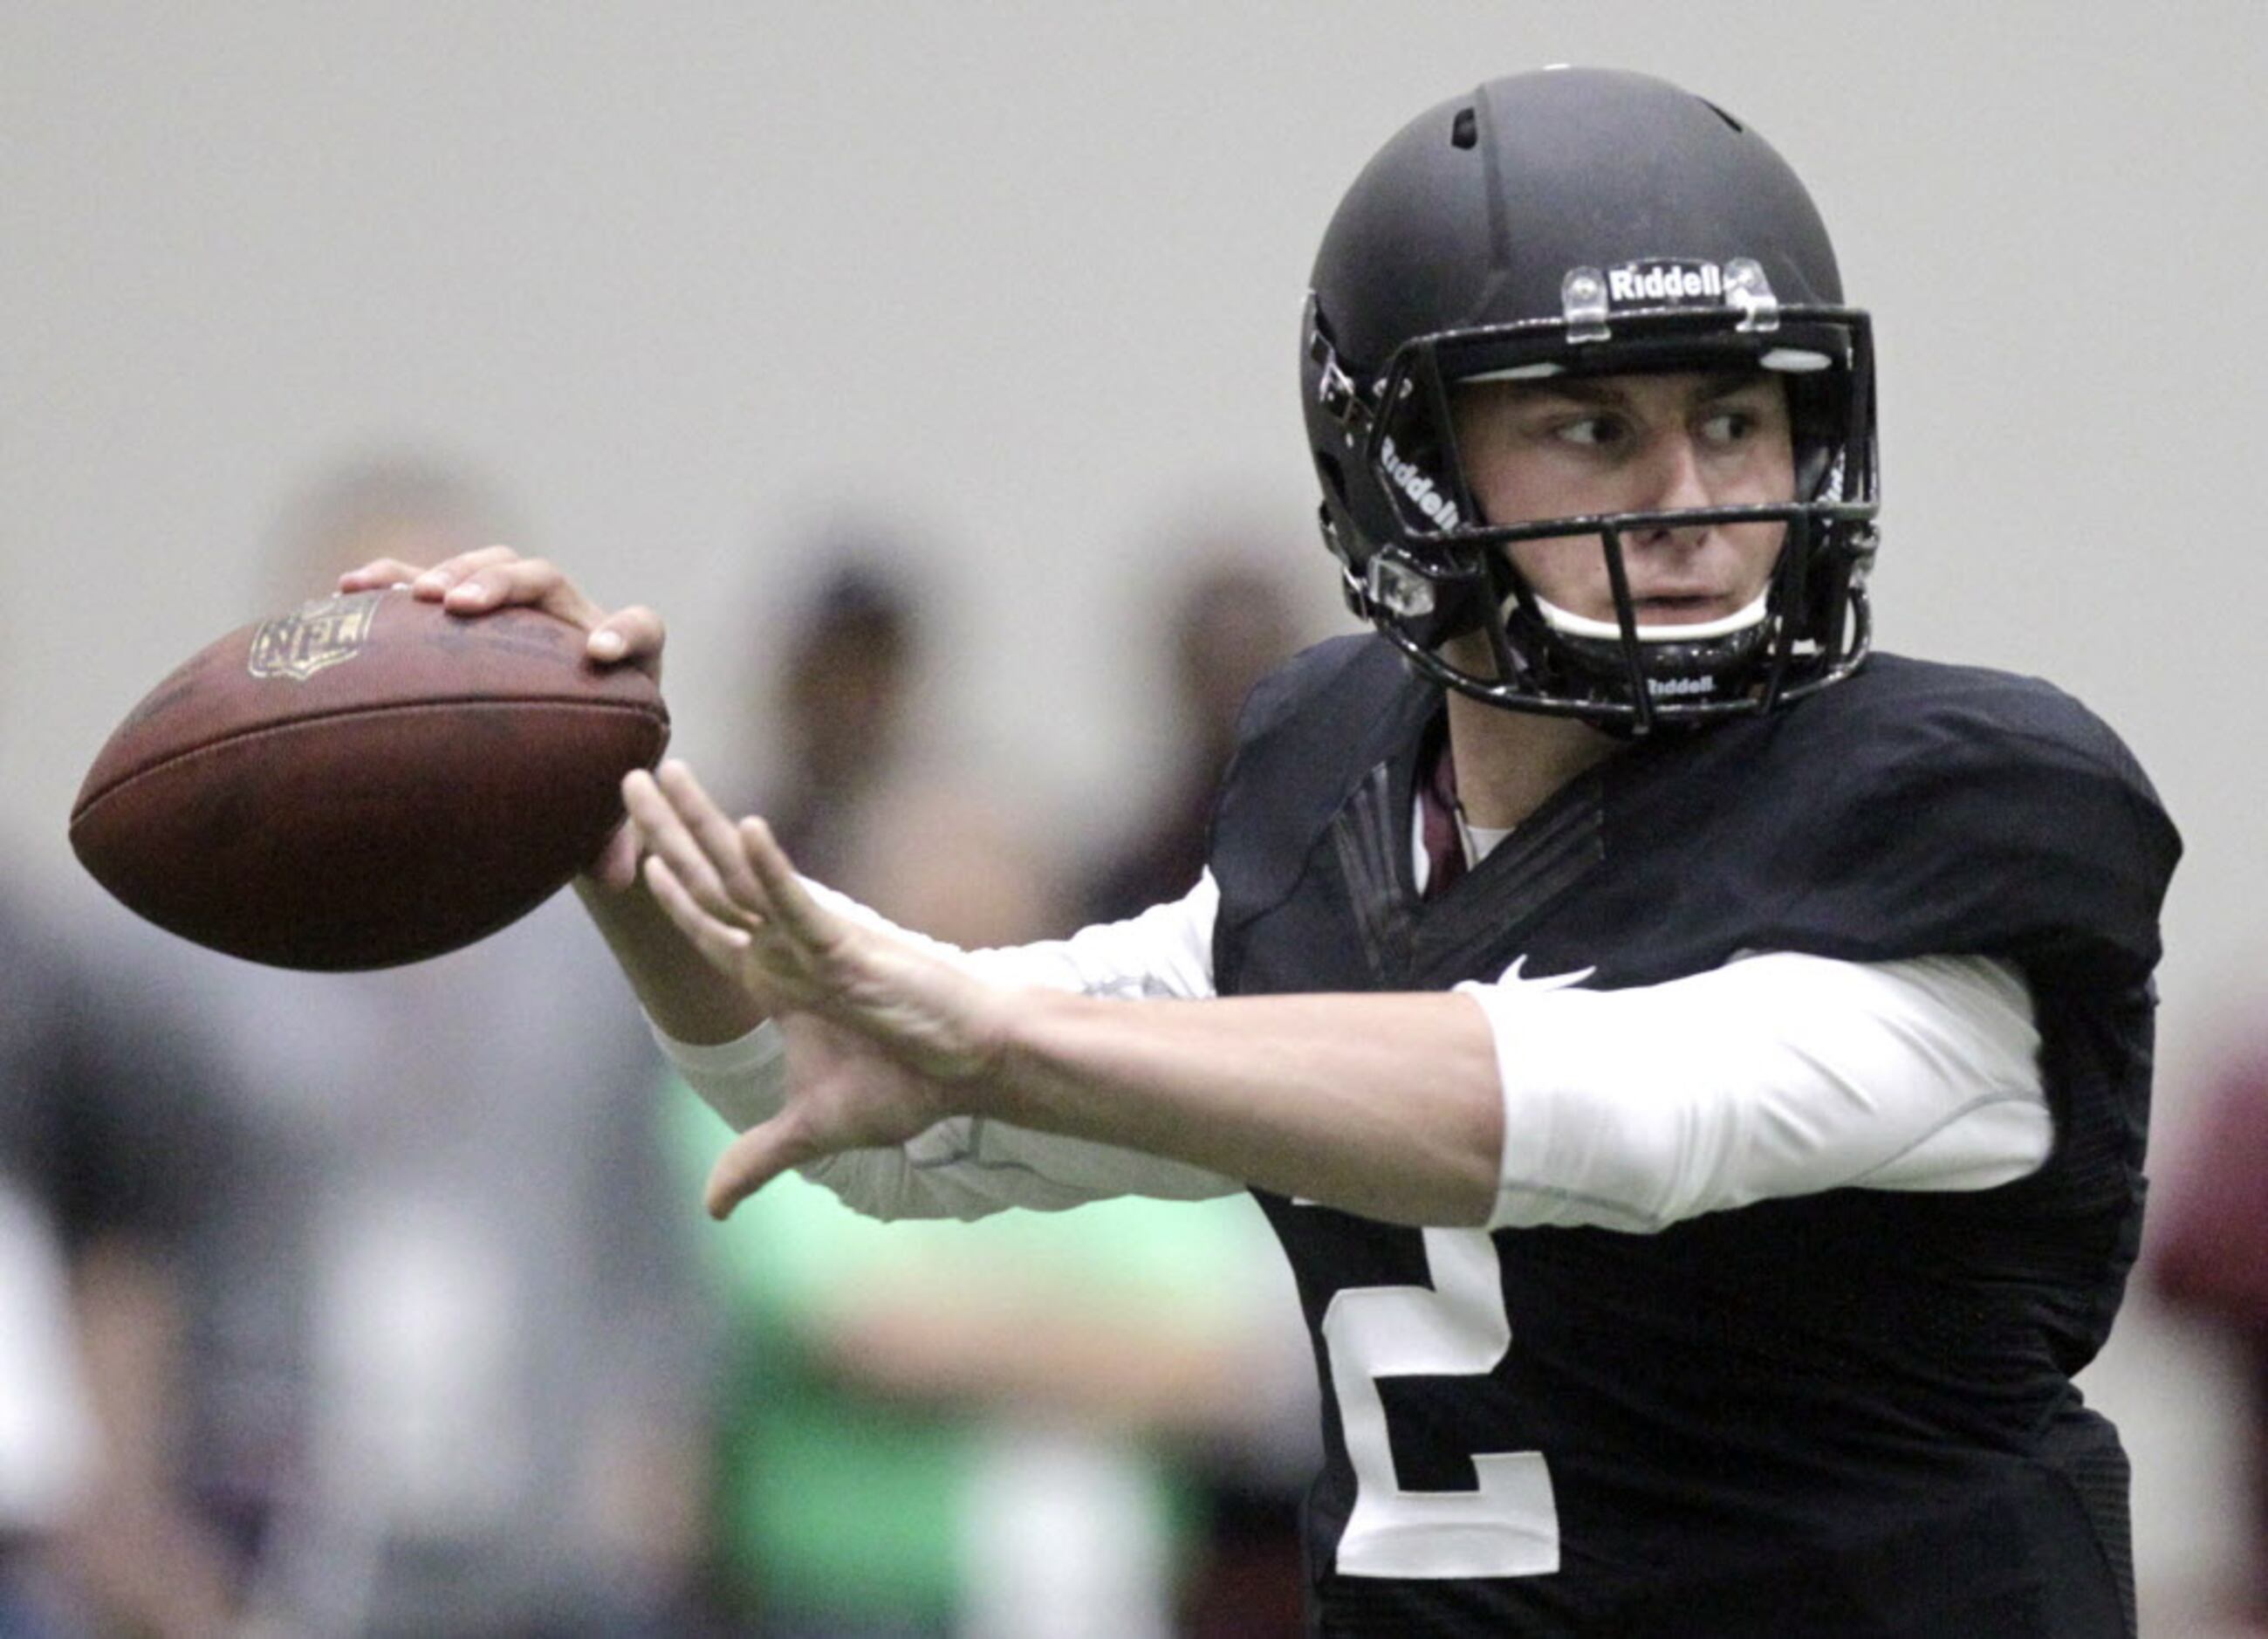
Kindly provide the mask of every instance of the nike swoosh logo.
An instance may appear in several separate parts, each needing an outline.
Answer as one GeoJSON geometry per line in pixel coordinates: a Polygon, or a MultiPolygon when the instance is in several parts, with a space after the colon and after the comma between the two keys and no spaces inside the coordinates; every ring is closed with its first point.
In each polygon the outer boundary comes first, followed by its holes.
{"type": "Polygon", "coordinates": [[[1554,990],[1579,986],[1598,971],[1592,965],[1565,973],[1529,978],[1522,971],[1528,957],[1524,955],[1514,959],[1498,978],[1498,984],[1518,986],[1542,990],[1554,990]]]}

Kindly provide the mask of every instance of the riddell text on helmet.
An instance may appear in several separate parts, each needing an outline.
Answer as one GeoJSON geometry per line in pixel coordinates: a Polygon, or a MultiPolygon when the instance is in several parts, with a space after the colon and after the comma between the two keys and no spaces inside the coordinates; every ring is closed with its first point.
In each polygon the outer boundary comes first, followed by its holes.
{"type": "Polygon", "coordinates": [[[1611,269],[1607,275],[1609,300],[1617,304],[1638,302],[1673,302],[1698,299],[1719,299],[1725,293],[1726,284],[1720,267],[1712,262],[1661,262],[1630,264],[1611,269]]]}
{"type": "Polygon", "coordinates": [[[1462,514],[1455,502],[1440,491],[1434,480],[1413,461],[1401,455],[1390,435],[1382,439],[1379,461],[1387,474],[1416,507],[1440,529],[1456,529],[1462,525],[1462,514]]]}

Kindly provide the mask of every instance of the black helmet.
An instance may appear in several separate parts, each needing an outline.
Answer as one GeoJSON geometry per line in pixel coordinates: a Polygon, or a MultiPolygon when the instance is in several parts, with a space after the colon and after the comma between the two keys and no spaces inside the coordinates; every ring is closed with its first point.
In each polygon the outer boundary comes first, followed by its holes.
{"type": "Polygon", "coordinates": [[[1845,306],[1833,248],[1803,184],[1762,137],[1712,104],[1664,81],[1629,72],[1556,68],[1490,82],[1413,120],[1372,159],[1336,212],[1316,257],[1307,315],[1302,380],[1310,444],[1323,488],[1322,524],[1351,606],[1441,683],[1507,707],[1580,717],[1624,732],[1764,711],[1850,675],[1870,642],[1864,580],[1875,544],[1876,479],[1872,350],[1867,314],[1845,306]],[[1796,439],[1796,496],[1787,504],[1602,515],[1491,528],[1460,469],[1448,392],[1458,381],[1711,368],[1733,362],[1784,373],[1796,439]],[[1692,630],[1639,626],[1621,562],[1624,531],[1663,526],[1781,520],[1786,536],[1763,606],[1739,620],[1692,630]],[[1615,596],[1616,622],[1580,621],[1541,604],[1501,550],[1513,541],[1581,535],[1600,538],[1615,596]],[[1488,638],[1489,669],[1462,667],[1440,652],[1445,640],[1476,630],[1488,638]]]}

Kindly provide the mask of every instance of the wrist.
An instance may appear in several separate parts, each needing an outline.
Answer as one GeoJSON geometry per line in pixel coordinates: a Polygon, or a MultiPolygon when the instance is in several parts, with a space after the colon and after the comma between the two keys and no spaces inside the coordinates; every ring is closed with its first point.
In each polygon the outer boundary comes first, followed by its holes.
{"type": "Polygon", "coordinates": [[[619,888],[586,875],[574,878],[574,890],[652,1023],[676,1040],[698,1045],[727,1042],[749,1033],[765,1020],[765,1008],[749,993],[710,965],[676,928],[641,881],[619,888]]]}
{"type": "Polygon", "coordinates": [[[1035,986],[1008,988],[980,985],[981,996],[970,1011],[970,1034],[973,1067],[958,1099],[971,1114],[1013,1121],[1029,1121],[1046,1085],[1047,1043],[1052,1039],[1064,1015],[1084,999],[1067,992],[1035,986]]]}

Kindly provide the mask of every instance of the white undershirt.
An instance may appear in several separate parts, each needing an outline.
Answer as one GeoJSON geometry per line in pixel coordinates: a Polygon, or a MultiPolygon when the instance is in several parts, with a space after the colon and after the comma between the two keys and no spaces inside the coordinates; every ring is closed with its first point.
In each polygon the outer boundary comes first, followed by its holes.
{"type": "MultiPolygon", "coordinates": [[[[1581,988],[1586,973],[1528,976],[1517,961],[1499,979],[1456,986],[1483,1008],[1494,1037],[1506,1116],[1494,1225],[1592,1225],[1640,1231],[1762,1199],[1852,1186],[1905,1190],[1983,1190],[2027,1175],[2046,1157],[2052,1138],[2029,992],[2011,965],[1979,956],[1948,956],[1868,964],[1793,953],[1756,953],[1690,978],[1609,992],[1581,988]]],[[[899,1149],[848,1151],[805,1170],[870,1216],[978,1216],[1012,1206],[1053,1209],[1128,1192],[1186,1200],[1236,1192],[1242,1183],[1182,1163],[966,1115],[939,1123],[899,1149]]],[[[1000,984],[1047,986],[1103,997],[1204,999],[1215,994],[1210,958],[1219,891],[1209,874],[1182,899],[1054,941],[969,953],[897,929],[904,936],[1000,984]]],[[[770,1023],[733,1043],[695,1046],[655,1035],[688,1082],[737,1130],[777,1111],[786,1086],[784,1036],[770,1023]]],[[[845,897],[812,884],[835,907],[881,927],[892,925],[845,897]]]]}

